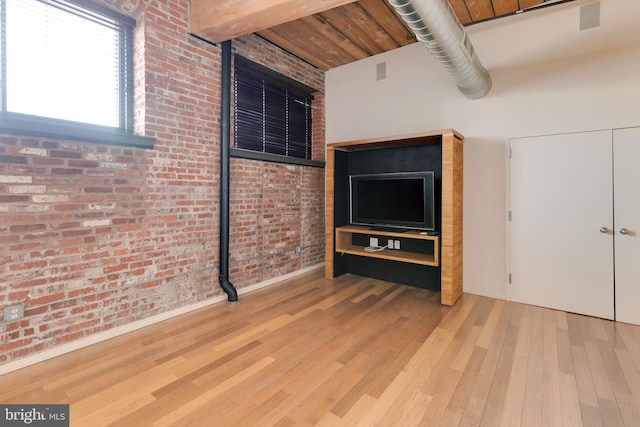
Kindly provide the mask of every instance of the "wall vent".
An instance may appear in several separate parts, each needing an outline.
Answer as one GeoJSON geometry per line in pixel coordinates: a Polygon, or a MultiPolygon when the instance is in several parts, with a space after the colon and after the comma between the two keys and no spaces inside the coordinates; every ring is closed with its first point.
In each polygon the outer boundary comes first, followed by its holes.
{"type": "Polygon", "coordinates": [[[376,80],[378,81],[386,79],[386,62],[381,62],[383,63],[378,63],[376,66],[376,80]]]}
{"type": "Polygon", "coordinates": [[[588,29],[598,27],[600,26],[600,1],[588,4],[587,4],[580,7],[580,25],[579,29],[582,31],[588,29]]]}

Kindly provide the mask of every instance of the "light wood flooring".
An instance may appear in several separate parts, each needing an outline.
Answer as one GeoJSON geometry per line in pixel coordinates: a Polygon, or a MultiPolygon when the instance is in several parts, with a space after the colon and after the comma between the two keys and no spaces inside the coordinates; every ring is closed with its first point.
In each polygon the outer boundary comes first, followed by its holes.
{"type": "Polygon", "coordinates": [[[438,293],[349,275],[327,282],[319,271],[241,296],[239,304],[220,303],[0,377],[0,403],[69,403],[72,426],[306,426],[447,426],[470,425],[495,426],[640,426],[640,327],[467,294],[453,307],[440,306],[438,293]]]}

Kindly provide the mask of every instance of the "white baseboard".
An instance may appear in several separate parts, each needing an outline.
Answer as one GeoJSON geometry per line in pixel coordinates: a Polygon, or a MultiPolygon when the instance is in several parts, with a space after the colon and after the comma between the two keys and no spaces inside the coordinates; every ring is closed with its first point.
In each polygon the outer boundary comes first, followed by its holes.
{"type": "Polygon", "coordinates": [[[501,300],[506,300],[506,296],[502,293],[492,292],[486,292],[485,290],[479,289],[469,289],[465,287],[463,290],[464,293],[472,294],[480,296],[488,297],[501,300]]]}
{"type": "MultiPolygon", "coordinates": [[[[107,330],[69,343],[63,344],[54,348],[20,359],[16,360],[0,366],[0,375],[24,368],[85,347],[155,324],[171,318],[176,317],[225,300],[227,295],[223,294],[213,298],[166,312],[124,325],[107,330]]],[[[291,273],[248,286],[237,290],[239,295],[245,294],[274,284],[324,267],[324,263],[320,263],[291,273]]]]}

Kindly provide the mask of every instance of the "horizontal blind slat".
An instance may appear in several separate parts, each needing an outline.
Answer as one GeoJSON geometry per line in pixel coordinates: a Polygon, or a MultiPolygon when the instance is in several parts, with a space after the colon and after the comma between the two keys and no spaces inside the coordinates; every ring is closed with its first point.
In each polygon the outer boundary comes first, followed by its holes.
{"type": "Polygon", "coordinates": [[[312,98],[309,94],[302,93],[298,88],[290,87],[283,83],[284,77],[277,82],[267,75],[241,65],[236,61],[234,84],[235,92],[234,115],[234,144],[236,148],[249,149],[262,152],[306,159],[311,159],[311,111],[310,107],[312,98]]]}
{"type": "Polygon", "coordinates": [[[3,24],[6,40],[6,102],[3,107],[6,111],[107,126],[129,131],[132,126],[132,120],[122,121],[123,117],[127,117],[132,95],[127,88],[130,73],[121,51],[122,41],[129,43],[128,25],[120,25],[114,18],[101,16],[80,6],[62,1],[6,0],[6,20],[3,24]]]}

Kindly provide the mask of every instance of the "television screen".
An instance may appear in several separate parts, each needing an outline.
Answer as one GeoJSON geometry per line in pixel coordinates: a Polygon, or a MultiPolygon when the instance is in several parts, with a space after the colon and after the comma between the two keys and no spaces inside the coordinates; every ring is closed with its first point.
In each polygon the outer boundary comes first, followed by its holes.
{"type": "Polygon", "coordinates": [[[434,230],[435,226],[434,201],[434,174],[431,170],[426,172],[415,172],[354,175],[350,175],[350,223],[356,225],[368,225],[381,228],[434,230]]]}

